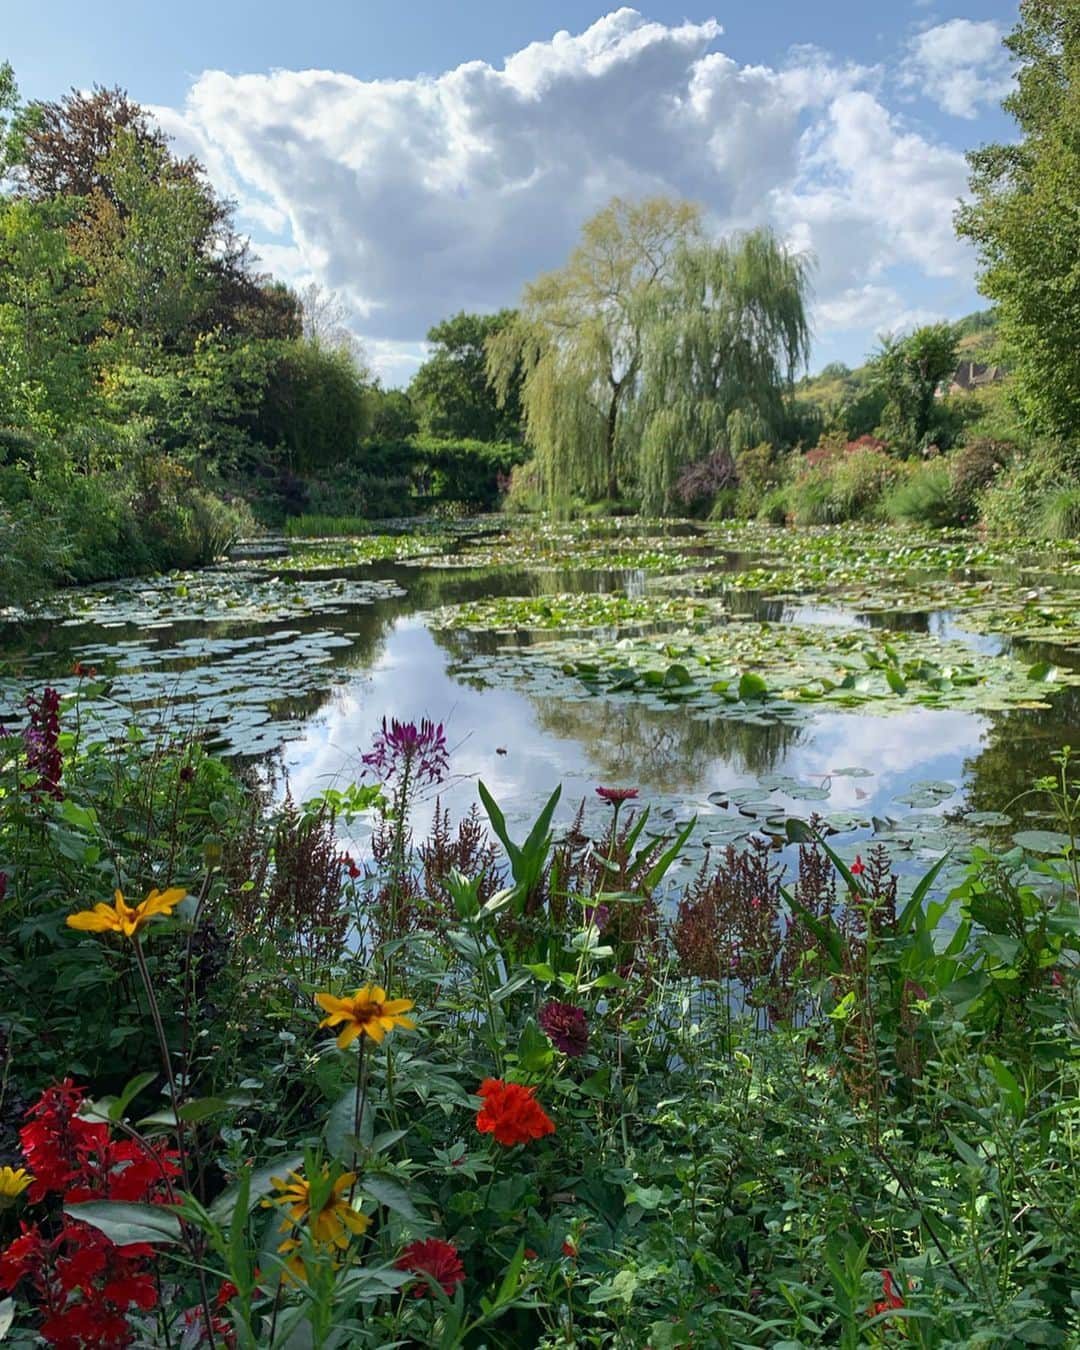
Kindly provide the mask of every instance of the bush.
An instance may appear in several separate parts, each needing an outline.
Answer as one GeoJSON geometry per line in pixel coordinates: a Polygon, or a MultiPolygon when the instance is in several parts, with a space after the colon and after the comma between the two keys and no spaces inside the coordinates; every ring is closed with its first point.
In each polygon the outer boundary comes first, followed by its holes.
{"type": "Polygon", "coordinates": [[[973,439],[953,453],[949,460],[952,492],[959,511],[965,520],[977,515],[979,494],[991,485],[1010,461],[1014,448],[1008,443],[980,437],[973,439]]]}
{"type": "Polygon", "coordinates": [[[757,515],[757,519],[774,525],[783,525],[787,523],[792,513],[792,491],[790,486],[774,489],[765,495],[761,502],[757,515]]]}
{"type": "Polygon", "coordinates": [[[841,519],[832,490],[831,477],[825,472],[817,470],[803,476],[794,483],[790,491],[791,511],[795,523],[801,526],[831,524],[836,523],[841,519]]]}
{"type": "Polygon", "coordinates": [[[959,523],[962,515],[952,490],[951,477],[948,465],[939,459],[925,463],[913,465],[910,474],[895,486],[884,501],[884,512],[890,519],[935,527],[943,527],[959,523]]]}
{"type": "Polygon", "coordinates": [[[714,501],[721,492],[733,491],[738,480],[738,473],[735,462],[727,450],[721,450],[684,468],[678,476],[675,486],[675,496],[691,516],[709,513],[714,518],[710,509],[714,501]]]}
{"type": "Polygon", "coordinates": [[[831,467],[831,489],[837,512],[837,519],[843,520],[875,517],[878,513],[883,498],[903,473],[899,463],[889,455],[882,444],[872,442],[871,438],[865,438],[868,443],[853,442],[831,467]]]}
{"type": "Polygon", "coordinates": [[[742,519],[752,519],[757,513],[762,501],[767,494],[782,486],[788,477],[787,463],[780,458],[770,444],[762,443],[739,452],[735,461],[738,480],[738,493],[735,512],[742,519]]]}
{"type": "Polygon", "coordinates": [[[1070,540],[1080,537],[1080,485],[1060,489],[1048,495],[1043,501],[1038,520],[1040,538],[1056,540],[1070,540]]]}
{"type": "Polygon", "coordinates": [[[1047,500],[1062,490],[1080,485],[1080,447],[1070,447],[1058,442],[1042,442],[1033,447],[1026,456],[1016,458],[977,498],[982,523],[992,532],[1029,537],[1038,529],[1047,500]]]}

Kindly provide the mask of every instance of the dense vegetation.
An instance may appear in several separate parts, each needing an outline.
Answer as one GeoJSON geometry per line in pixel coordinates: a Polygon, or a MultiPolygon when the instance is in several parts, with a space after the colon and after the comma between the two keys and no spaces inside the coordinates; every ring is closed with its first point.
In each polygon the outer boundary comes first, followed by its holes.
{"type": "Polygon", "coordinates": [[[384,787],[344,788],[275,809],[192,743],[120,746],[94,741],[47,689],[3,746],[3,977],[20,1012],[4,1029],[4,1246],[0,1274],[9,1344],[315,1346],[488,1346],[1071,1345],[1080,1331],[1074,1281],[1080,1229],[1076,1046],[1080,885],[1073,853],[1078,797],[1068,754],[1039,791],[1064,832],[1032,837],[1050,859],[981,853],[945,902],[934,897],[935,866],[903,903],[880,846],[847,864],[819,837],[799,826],[795,878],[786,886],[767,841],[714,856],[670,910],[663,882],[686,833],[654,826],[635,789],[598,788],[605,816],[553,839],[554,796],[526,836],[515,841],[482,785],[483,812],[414,838],[407,823],[415,793],[437,789],[451,768],[441,726],[387,723],[364,759],[384,787]],[[345,853],[334,831],[368,811],[377,821],[370,861],[345,853]]]}

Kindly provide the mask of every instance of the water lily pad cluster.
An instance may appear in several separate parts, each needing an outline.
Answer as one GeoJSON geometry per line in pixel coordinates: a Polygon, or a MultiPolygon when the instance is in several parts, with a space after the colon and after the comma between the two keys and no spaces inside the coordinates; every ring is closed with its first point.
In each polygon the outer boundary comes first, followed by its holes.
{"type": "Polygon", "coordinates": [[[600,628],[679,626],[694,622],[715,621],[722,612],[719,602],[683,597],[629,595],[623,592],[580,592],[520,597],[496,597],[443,608],[431,616],[432,627],[499,632],[526,631],[577,631],[600,628]]]}

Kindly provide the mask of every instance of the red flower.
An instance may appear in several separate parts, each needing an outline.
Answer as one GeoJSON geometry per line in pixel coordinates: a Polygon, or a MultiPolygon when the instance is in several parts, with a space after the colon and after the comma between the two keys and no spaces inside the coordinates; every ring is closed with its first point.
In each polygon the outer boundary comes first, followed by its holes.
{"type": "Polygon", "coordinates": [[[564,1256],[572,1259],[576,1259],[577,1253],[577,1249],[571,1241],[568,1239],[563,1241],[562,1246],[562,1252],[564,1256]]]}
{"type": "Polygon", "coordinates": [[[588,1044],[588,1027],[584,1012],[575,1005],[552,1000],[541,1009],[538,1018],[540,1027],[556,1047],[570,1058],[577,1058],[584,1054],[588,1044]]]}
{"type": "Polygon", "coordinates": [[[857,854],[856,859],[849,869],[852,875],[857,877],[863,875],[865,871],[865,866],[861,859],[861,855],[857,854]]]}
{"type": "Polygon", "coordinates": [[[604,787],[596,787],[596,794],[612,805],[620,805],[629,800],[637,798],[639,794],[639,788],[626,788],[604,787]]]}
{"type": "MultiPolygon", "coordinates": [[[[404,1249],[395,1264],[396,1269],[419,1272],[428,1275],[440,1286],[447,1297],[452,1297],[456,1285],[464,1281],[465,1273],[456,1248],[452,1243],[439,1239],[428,1239],[412,1243],[404,1249]]],[[[412,1293],[417,1297],[430,1296],[433,1291],[427,1281],[419,1280],[412,1285],[412,1293]]]]}
{"type": "Polygon", "coordinates": [[[492,1133],[498,1143],[509,1146],[540,1138],[555,1131],[555,1126],[535,1098],[532,1089],[521,1085],[488,1078],[483,1081],[477,1094],[484,1099],[484,1105],[476,1116],[477,1129],[482,1133],[492,1133]]]}
{"type": "Polygon", "coordinates": [[[905,1301],[895,1284],[891,1271],[885,1269],[881,1273],[884,1294],[885,1298],[874,1303],[868,1311],[868,1316],[873,1316],[905,1307],[905,1301]]]}

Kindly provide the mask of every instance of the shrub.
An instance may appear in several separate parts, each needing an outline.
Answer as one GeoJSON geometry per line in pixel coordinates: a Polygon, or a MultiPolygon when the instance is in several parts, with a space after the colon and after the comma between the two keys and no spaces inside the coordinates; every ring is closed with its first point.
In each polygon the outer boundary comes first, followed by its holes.
{"type": "Polygon", "coordinates": [[[736,464],[728,450],[720,450],[705,458],[685,467],[680,473],[675,486],[675,497],[692,516],[708,512],[717,494],[734,488],[738,479],[736,464]]]}
{"type": "Polygon", "coordinates": [[[891,519],[938,527],[959,523],[962,516],[953,493],[948,465],[939,459],[922,464],[913,465],[911,473],[894,487],[884,501],[884,513],[891,519]]]}
{"type": "Polygon", "coordinates": [[[796,481],[792,486],[790,495],[792,515],[796,524],[801,526],[831,524],[838,522],[841,518],[832,491],[831,475],[819,470],[805,475],[796,481]]]}
{"type": "Polygon", "coordinates": [[[741,518],[750,519],[756,515],[763,499],[768,493],[782,486],[789,476],[786,461],[777,456],[772,446],[767,443],[762,443],[739,452],[735,461],[738,478],[738,494],[735,513],[741,518]]]}
{"type": "Polygon", "coordinates": [[[991,532],[1029,536],[1038,528],[1046,500],[1061,490],[1080,484],[1080,447],[1070,447],[1057,442],[1042,442],[1033,447],[1028,455],[1016,459],[977,498],[982,522],[991,532]]]}
{"type": "Polygon", "coordinates": [[[1044,499],[1038,518],[1039,533],[1042,538],[1058,540],[1068,540],[1080,537],[1080,485],[1058,489],[1051,493],[1044,499]]]}
{"type": "Polygon", "coordinates": [[[792,513],[792,491],[790,486],[771,490],[765,495],[761,502],[756,519],[775,525],[785,525],[792,513]]]}
{"type": "Polygon", "coordinates": [[[965,519],[973,517],[977,512],[979,494],[991,484],[1008,464],[1014,448],[1008,443],[981,437],[970,440],[949,458],[952,492],[960,512],[965,519]]]}
{"type": "Polygon", "coordinates": [[[867,437],[850,444],[831,466],[831,489],[837,512],[837,518],[842,520],[871,517],[877,514],[883,497],[897,481],[902,471],[899,464],[887,452],[883,444],[867,437]]]}

